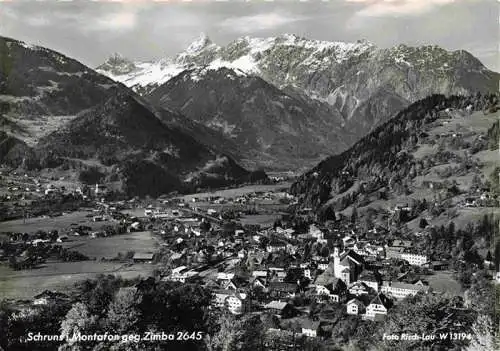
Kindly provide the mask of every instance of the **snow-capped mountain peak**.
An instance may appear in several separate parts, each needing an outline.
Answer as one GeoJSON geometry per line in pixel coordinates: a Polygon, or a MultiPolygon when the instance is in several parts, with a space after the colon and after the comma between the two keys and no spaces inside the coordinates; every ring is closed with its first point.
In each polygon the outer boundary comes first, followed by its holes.
{"type": "Polygon", "coordinates": [[[108,63],[113,64],[117,64],[125,62],[131,62],[131,61],[125,58],[122,54],[118,52],[114,52],[106,61],[108,63]]]}
{"type": "Polygon", "coordinates": [[[101,65],[95,69],[101,73],[105,72],[111,78],[117,80],[113,77],[126,75],[134,72],[137,68],[134,63],[134,62],[126,58],[122,54],[115,52],[101,65]]]}
{"type": "Polygon", "coordinates": [[[209,37],[205,34],[207,33],[201,32],[203,33],[200,33],[199,37],[190,44],[185,51],[185,53],[190,54],[194,54],[199,52],[206,48],[208,46],[212,44],[213,44],[209,37]]]}

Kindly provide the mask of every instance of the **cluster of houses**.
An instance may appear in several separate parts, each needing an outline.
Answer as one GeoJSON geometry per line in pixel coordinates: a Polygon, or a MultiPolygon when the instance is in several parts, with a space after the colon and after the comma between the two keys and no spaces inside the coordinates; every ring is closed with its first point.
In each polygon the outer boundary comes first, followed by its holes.
{"type": "Polygon", "coordinates": [[[499,206],[499,202],[497,198],[495,196],[488,192],[483,192],[477,195],[467,196],[463,201],[461,204],[464,207],[497,207],[499,206]]]}
{"type": "Polygon", "coordinates": [[[249,237],[243,229],[230,240],[219,238],[215,249],[221,256],[222,262],[235,261],[237,264],[221,270],[224,265],[218,265],[217,273],[201,275],[200,262],[194,261],[193,265],[183,264],[173,269],[170,274],[162,279],[184,283],[201,282],[213,291],[214,296],[211,308],[226,309],[236,315],[248,313],[268,312],[277,315],[280,319],[294,318],[299,320],[304,326],[301,334],[311,337],[317,336],[324,323],[310,319],[308,307],[297,305],[293,300],[300,296],[321,304],[331,305],[344,309],[346,314],[355,315],[367,320],[381,320],[397,301],[416,294],[429,292],[430,288],[425,282],[419,279],[405,279],[404,273],[395,279],[384,275],[384,267],[398,261],[403,261],[408,266],[430,267],[431,263],[428,256],[415,251],[412,242],[405,240],[395,240],[389,243],[377,243],[361,240],[352,232],[345,232],[343,237],[338,240],[332,252],[325,255],[312,254],[304,261],[304,244],[308,242],[327,244],[329,240],[323,229],[311,223],[307,232],[298,235],[293,228],[276,227],[257,231],[249,237]],[[244,274],[237,267],[246,267],[244,274]],[[285,257],[289,260],[276,259],[285,257]]]}
{"type": "MultiPolygon", "coordinates": [[[[175,206],[147,207],[142,218],[120,215],[115,205],[103,201],[96,203],[99,211],[92,215],[92,222],[113,221],[127,226],[127,231],[152,230],[163,237],[165,246],[171,253],[170,260],[173,267],[161,280],[182,283],[199,282],[213,292],[212,309],[226,309],[237,316],[247,313],[271,313],[283,320],[294,319],[300,326],[300,335],[307,337],[317,337],[329,322],[311,316],[311,303],[342,309],[346,314],[369,320],[381,320],[398,300],[420,293],[427,293],[431,288],[419,278],[406,279],[404,275],[395,278],[387,273],[387,268],[399,261],[409,266],[430,267],[434,263],[424,253],[417,252],[412,242],[404,240],[385,241],[382,234],[375,229],[361,235],[351,228],[326,228],[313,224],[308,225],[305,231],[290,225],[276,225],[266,228],[244,226],[236,222],[233,228],[217,213],[199,212],[179,203],[175,206]],[[328,249],[324,251],[310,249],[314,245],[328,249]],[[296,302],[302,299],[308,303],[296,302]]],[[[251,199],[281,198],[293,199],[285,193],[264,193],[248,194],[229,201],[243,204],[251,199]]],[[[154,253],[139,253],[132,255],[133,262],[154,262],[154,253]]],[[[97,183],[92,190],[97,199],[108,191],[97,183]]],[[[208,200],[214,203],[223,203],[230,200],[219,197],[215,197],[208,200]]],[[[401,207],[394,211],[407,211],[412,209],[401,207]]],[[[79,233],[81,228],[75,226],[72,233],[79,233]]],[[[270,333],[288,333],[279,329],[270,333]]]]}
{"type": "Polygon", "coordinates": [[[252,203],[258,201],[271,201],[283,199],[286,200],[291,201],[295,199],[295,197],[287,192],[283,191],[257,191],[253,192],[234,197],[215,196],[211,196],[202,198],[194,197],[191,198],[191,202],[195,203],[198,202],[208,202],[215,205],[226,204],[245,204],[252,203]]]}

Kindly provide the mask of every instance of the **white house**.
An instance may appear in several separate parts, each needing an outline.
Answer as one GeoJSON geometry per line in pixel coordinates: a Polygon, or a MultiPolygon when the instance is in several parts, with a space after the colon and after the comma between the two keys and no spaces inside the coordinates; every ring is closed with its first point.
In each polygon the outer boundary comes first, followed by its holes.
{"type": "Polygon", "coordinates": [[[408,261],[410,265],[421,266],[425,264],[429,261],[428,257],[424,255],[413,253],[405,252],[401,254],[401,258],[404,260],[408,261]]]}
{"type": "Polygon", "coordinates": [[[243,313],[247,311],[248,301],[247,294],[238,292],[233,295],[227,296],[225,300],[225,305],[232,314],[239,314],[243,313]]]}
{"type": "Polygon", "coordinates": [[[280,227],[277,227],[276,230],[277,233],[282,235],[289,239],[292,239],[295,232],[295,230],[291,228],[284,229],[280,227]]]}
{"type": "Polygon", "coordinates": [[[186,266],[182,266],[172,270],[172,272],[170,276],[168,276],[166,280],[175,281],[183,283],[192,279],[198,276],[198,272],[190,270],[188,270],[186,266]]]}
{"type": "Polygon", "coordinates": [[[277,242],[275,243],[274,243],[267,245],[266,250],[267,252],[272,253],[286,250],[286,245],[285,243],[277,242]]]}
{"type": "Polygon", "coordinates": [[[272,274],[271,279],[272,281],[279,282],[284,282],[284,280],[287,274],[285,271],[276,271],[272,274]]]}
{"type": "Polygon", "coordinates": [[[69,300],[69,298],[66,294],[58,292],[54,292],[47,290],[45,290],[45,291],[33,297],[33,305],[47,305],[52,302],[56,302],[67,301],[69,300]]]}
{"type": "Polygon", "coordinates": [[[399,282],[384,282],[381,288],[381,292],[394,297],[398,299],[402,299],[406,297],[412,295],[416,295],[419,291],[428,292],[429,287],[419,282],[415,284],[411,284],[399,282]]]}
{"type": "Polygon", "coordinates": [[[317,336],[317,332],[319,328],[320,322],[318,321],[312,321],[308,319],[303,319],[301,322],[301,333],[306,336],[309,337],[316,338],[317,336]]]}
{"type": "Polygon", "coordinates": [[[341,279],[335,278],[334,280],[326,284],[317,284],[313,287],[315,287],[315,293],[317,297],[326,297],[329,301],[334,302],[341,302],[345,301],[347,293],[347,288],[345,284],[341,279]]]}
{"type": "Polygon", "coordinates": [[[348,290],[351,295],[358,296],[365,295],[369,293],[370,289],[370,287],[366,284],[363,282],[357,281],[359,282],[355,282],[350,285],[348,290]]]}
{"type": "Polygon", "coordinates": [[[378,294],[370,303],[366,308],[366,318],[370,319],[374,319],[380,316],[382,316],[386,315],[388,310],[390,307],[391,303],[390,301],[386,296],[382,294],[378,294]]]}
{"type": "Polygon", "coordinates": [[[266,278],[268,273],[266,272],[268,271],[260,270],[255,270],[252,272],[252,276],[257,277],[266,278]]]}
{"type": "Polygon", "coordinates": [[[214,291],[214,299],[212,303],[212,305],[216,308],[223,308],[225,305],[225,299],[229,296],[234,293],[234,291],[218,290],[216,291],[214,291]]]}
{"type": "Polygon", "coordinates": [[[342,239],[342,240],[344,247],[348,247],[352,246],[356,243],[355,239],[350,236],[347,236],[342,239]]]}
{"type": "Polygon", "coordinates": [[[217,275],[217,280],[232,280],[234,278],[235,274],[234,273],[230,273],[220,272],[217,275]]]}
{"type": "Polygon", "coordinates": [[[233,314],[240,314],[245,312],[248,310],[249,302],[247,294],[242,293],[230,290],[216,290],[214,296],[213,306],[217,308],[226,308],[233,314]]]}
{"type": "Polygon", "coordinates": [[[318,262],[318,264],[317,268],[324,271],[328,268],[329,264],[329,262],[327,261],[321,261],[323,262],[318,262]]]}
{"type": "Polygon", "coordinates": [[[355,298],[347,302],[347,306],[346,304],[348,314],[353,315],[364,314],[366,310],[366,308],[364,304],[359,300],[355,298]]]}

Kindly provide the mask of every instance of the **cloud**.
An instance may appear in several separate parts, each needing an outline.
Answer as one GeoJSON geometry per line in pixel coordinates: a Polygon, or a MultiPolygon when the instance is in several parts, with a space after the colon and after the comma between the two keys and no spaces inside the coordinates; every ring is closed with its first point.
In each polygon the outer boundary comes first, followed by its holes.
{"type": "Polygon", "coordinates": [[[124,11],[106,15],[103,17],[96,19],[90,29],[97,30],[127,31],[135,28],[137,24],[137,16],[135,12],[131,11],[124,11]]]}
{"type": "Polygon", "coordinates": [[[272,13],[265,13],[247,16],[231,17],[220,22],[218,26],[231,31],[239,33],[248,33],[258,31],[274,29],[291,23],[307,19],[305,16],[294,16],[276,12],[272,13]]]}
{"type": "Polygon", "coordinates": [[[40,15],[36,15],[34,16],[30,16],[25,19],[26,23],[30,26],[35,27],[43,27],[51,25],[52,21],[46,16],[40,15]]]}
{"type": "Polygon", "coordinates": [[[456,0],[345,0],[348,2],[364,5],[366,6],[356,13],[356,16],[363,17],[374,17],[397,16],[417,16],[431,11],[438,7],[456,2],[456,0]]]}

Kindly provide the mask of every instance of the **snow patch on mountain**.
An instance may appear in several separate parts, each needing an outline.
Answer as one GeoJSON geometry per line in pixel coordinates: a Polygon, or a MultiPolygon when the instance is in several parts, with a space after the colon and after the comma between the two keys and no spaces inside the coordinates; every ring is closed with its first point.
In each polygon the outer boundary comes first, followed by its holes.
{"type": "Polygon", "coordinates": [[[406,62],[406,57],[403,55],[399,55],[394,58],[396,64],[404,64],[408,66],[408,67],[412,67],[413,65],[407,61],[406,62]]]}
{"type": "Polygon", "coordinates": [[[234,132],[236,128],[236,125],[232,124],[230,124],[219,116],[215,116],[212,120],[207,123],[207,126],[214,129],[218,130],[223,133],[227,136],[233,138],[237,137],[237,136],[234,132]]]}
{"type": "Polygon", "coordinates": [[[120,82],[130,87],[140,86],[145,87],[152,84],[162,84],[174,77],[186,69],[187,68],[167,61],[162,60],[157,62],[151,62],[135,63],[137,69],[133,72],[121,75],[113,75],[112,73],[100,70],[98,72],[106,75],[113,80],[120,82]]]}
{"type": "Polygon", "coordinates": [[[27,49],[34,50],[39,50],[42,49],[38,46],[28,43],[21,41],[19,41],[19,44],[23,47],[27,49]]]}
{"type": "Polygon", "coordinates": [[[179,148],[171,144],[172,145],[168,145],[162,152],[176,158],[180,158],[180,152],[179,148]]]}

